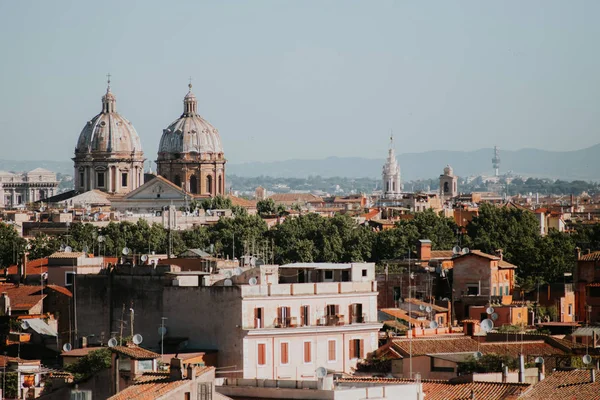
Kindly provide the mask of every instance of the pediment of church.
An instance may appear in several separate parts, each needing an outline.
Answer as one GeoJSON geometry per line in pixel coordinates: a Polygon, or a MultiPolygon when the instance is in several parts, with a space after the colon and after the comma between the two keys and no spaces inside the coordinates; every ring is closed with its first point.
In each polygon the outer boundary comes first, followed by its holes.
{"type": "Polygon", "coordinates": [[[185,192],[163,177],[158,176],[149,182],[142,185],[132,192],[125,196],[125,199],[130,200],[144,200],[161,198],[159,199],[167,199],[180,200],[185,197],[185,192]]]}

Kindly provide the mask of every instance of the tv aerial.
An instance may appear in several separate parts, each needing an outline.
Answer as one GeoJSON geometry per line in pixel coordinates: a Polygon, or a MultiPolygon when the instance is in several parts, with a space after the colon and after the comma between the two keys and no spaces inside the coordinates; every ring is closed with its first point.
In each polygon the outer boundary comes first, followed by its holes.
{"type": "Polygon", "coordinates": [[[256,277],[251,277],[249,280],[249,285],[251,285],[252,286],[257,285],[258,281],[256,277]]]}
{"type": "Polygon", "coordinates": [[[315,370],[317,378],[323,378],[327,376],[327,369],[323,367],[320,367],[315,370]]]}
{"type": "Polygon", "coordinates": [[[142,335],[140,334],[135,334],[132,339],[133,343],[137,345],[140,345],[142,343],[143,339],[142,335]]]}
{"type": "Polygon", "coordinates": [[[69,343],[65,343],[62,348],[63,352],[68,352],[72,350],[72,345],[69,343]]]}
{"type": "Polygon", "coordinates": [[[492,320],[490,319],[486,319],[482,321],[480,325],[482,330],[487,333],[493,330],[494,325],[492,320]]]}
{"type": "Polygon", "coordinates": [[[111,338],[108,342],[108,347],[113,347],[117,346],[118,342],[116,338],[112,337],[114,338],[111,338]]]}

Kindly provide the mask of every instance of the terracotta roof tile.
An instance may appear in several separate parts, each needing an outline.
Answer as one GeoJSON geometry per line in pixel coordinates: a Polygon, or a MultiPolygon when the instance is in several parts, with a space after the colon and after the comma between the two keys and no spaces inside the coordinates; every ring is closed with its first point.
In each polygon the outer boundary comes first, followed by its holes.
{"type": "MultiPolygon", "coordinates": [[[[423,379],[421,381],[426,400],[465,400],[473,398],[477,399],[494,400],[498,400],[515,399],[529,388],[529,384],[517,383],[477,382],[459,383],[451,383],[447,381],[437,380],[429,380],[423,379]]],[[[414,380],[410,379],[378,378],[341,378],[338,382],[356,383],[363,382],[373,383],[383,385],[414,383],[414,380]]]]}
{"type": "Polygon", "coordinates": [[[72,292],[68,289],[64,287],[52,284],[44,286],[47,288],[54,290],[63,294],[70,297],[74,297],[73,296],[72,292]]]}
{"type": "Polygon", "coordinates": [[[133,344],[127,344],[129,345],[111,347],[111,351],[119,353],[135,359],[153,359],[160,358],[160,355],[151,351],[138,346],[133,344]]]}
{"type": "Polygon", "coordinates": [[[51,259],[55,259],[72,258],[78,258],[86,255],[86,253],[82,252],[56,252],[54,253],[47,258],[51,259]]]}
{"type": "Polygon", "coordinates": [[[276,193],[268,197],[276,202],[315,202],[313,201],[321,202],[323,201],[321,197],[308,193],[276,193]]]}
{"type": "Polygon", "coordinates": [[[41,295],[41,286],[28,285],[0,284],[0,293],[6,292],[10,299],[12,309],[21,311],[30,309],[39,303],[47,294],[41,295]]]}
{"type": "Polygon", "coordinates": [[[454,254],[452,250],[432,250],[430,254],[431,259],[450,259],[454,257],[454,254]]]}
{"type": "Polygon", "coordinates": [[[180,386],[190,383],[192,381],[184,380],[171,381],[165,379],[155,382],[146,382],[132,385],[115,395],[109,398],[109,400],[146,400],[157,399],[167,394],[180,386]]]}
{"type": "MultiPolygon", "coordinates": [[[[571,371],[556,371],[545,379],[533,386],[520,397],[520,399],[538,399],[542,400],[560,399],[569,400],[573,399],[582,400],[600,399],[600,383],[597,379],[596,382],[592,382],[591,375],[591,370],[573,370],[571,371]]],[[[596,370],[595,372],[597,376],[600,372],[596,370]]]]}
{"type": "Polygon", "coordinates": [[[581,255],[580,259],[578,260],[583,261],[600,261],[600,251],[596,251],[598,252],[595,252],[588,254],[581,255]]]}

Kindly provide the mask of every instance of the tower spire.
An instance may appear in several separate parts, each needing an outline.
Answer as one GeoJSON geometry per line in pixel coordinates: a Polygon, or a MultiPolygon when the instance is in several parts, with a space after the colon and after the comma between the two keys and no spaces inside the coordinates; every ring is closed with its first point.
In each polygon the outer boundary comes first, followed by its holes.
{"type": "Polygon", "coordinates": [[[111,75],[109,72],[107,75],[107,93],[110,92],[111,76],[111,75]]]}
{"type": "Polygon", "coordinates": [[[111,83],[111,75],[109,72],[107,75],[107,88],[106,93],[102,98],[102,112],[104,113],[108,113],[115,112],[116,99],[114,95],[112,94],[110,85],[111,83]]]}
{"type": "Polygon", "coordinates": [[[189,90],[184,99],[184,116],[192,116],[197,114],[197,101],[195,96],[192,91],[192,79],[190,76],[188,86],[189,90]]]}

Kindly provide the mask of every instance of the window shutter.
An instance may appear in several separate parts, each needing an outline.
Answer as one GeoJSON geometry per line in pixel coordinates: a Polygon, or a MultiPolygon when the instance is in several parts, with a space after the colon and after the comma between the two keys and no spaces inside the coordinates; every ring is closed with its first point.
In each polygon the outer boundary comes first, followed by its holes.
{"type": "Polygon", "coordinates": [[[350,306],[349,304],[348,319],[348,323],[353,323],[354,309],[353,304],[351,304],[350,306]]]}
{"type": "Polygon", "coordinates": [[[309,363],[312,361],[311,358],[312,354],[311,353],[311,342],[304,342],[304,361],[305,363],[309,363]]]}
{"type": "Polygon", "coordinates": [[[257,357],[258,365],[265,365],[266,363],[266,345],[262,343],[259,343],[258,346],[258,353],[257,357]]]}
{"type": "Polygon", "coordinates": [[[365,340],[361,339],[359,341],[359,354],[356,356],[359,358],[364,359],[364,341],[365,340]]]}
{"type": "Polygon", "coordinates": [[[335,314],[338,315],[339,315],[339,305],[335,305],[335,314]]]}
{"type": "Polygon", "coordinates": [[[281,345],[281,364],[288,364],[289,360],[288,343],[286,342],[282,342],[281,345]]]}
{"type": "Polygon", "coordinates": [[[351,359],[355,358],[355,344],[353,339],[349,340],[349,347],[348,345],[349,351],[349,358],[351,359]]]}
{"type": "Polygon", "coordinates": [[[335,361],[336,357],[335,352],[335,341],[332,340],[328,342],[328,361],[335,361]]]}

